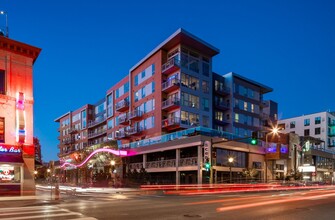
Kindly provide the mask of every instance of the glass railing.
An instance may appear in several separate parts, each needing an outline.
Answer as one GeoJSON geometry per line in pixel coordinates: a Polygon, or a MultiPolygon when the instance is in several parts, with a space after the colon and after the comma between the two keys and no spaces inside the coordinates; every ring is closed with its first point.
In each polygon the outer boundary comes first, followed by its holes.
{"type": "Polygon", "coordinates": [[[202,127],[194,127],[196,128],[191,128],[167,134],[146,139],[121,145],[117,146],[121,149],[131,148],[135,148],[153,145],[154,144],[158,144],[167,142],[173,140],[182,139],[190,136],[201,135],[213,137],[224,138],[228,140],[234,140],[245,143],[248,143],[249,141],[248,139],[228,132],[216,130],[208,128],[202,127]]]}

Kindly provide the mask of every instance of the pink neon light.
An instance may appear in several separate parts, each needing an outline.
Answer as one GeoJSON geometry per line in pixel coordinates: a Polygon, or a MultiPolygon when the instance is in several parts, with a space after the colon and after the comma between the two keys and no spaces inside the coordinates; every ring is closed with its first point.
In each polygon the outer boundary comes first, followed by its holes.
{"type": "Polygon", "coordinates": [[[121,150],[116,150],[108,149],[102,148],[104,149],[98,149],[94,151],[80,164],[78,164],[78,165],[66,162],[63,164],[62,164],[61,168],[65,167],[66,166],[71,166],[80,167],[84,165],[94,154],[101,152],[106,152],[111,153],[115,155],[122,156],[127,156],[127,151],[121,150]]]}

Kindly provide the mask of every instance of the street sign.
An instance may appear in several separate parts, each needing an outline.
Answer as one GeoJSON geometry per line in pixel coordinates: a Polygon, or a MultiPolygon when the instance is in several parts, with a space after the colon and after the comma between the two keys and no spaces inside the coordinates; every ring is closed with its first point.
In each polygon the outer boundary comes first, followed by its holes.
{"type": "Polygon", "coordinates": [[[204,163],[206,163],[206,161],[210,161],[211,157],[211,142],[209,141],[205,141],[204,144],[204,163]]]}

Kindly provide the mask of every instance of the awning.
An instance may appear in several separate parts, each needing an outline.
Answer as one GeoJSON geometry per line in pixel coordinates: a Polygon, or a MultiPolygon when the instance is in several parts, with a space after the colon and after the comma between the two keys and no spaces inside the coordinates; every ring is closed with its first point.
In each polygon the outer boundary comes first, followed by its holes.
{"type": "Polygon", "coordinates": [[[21,155],[12,155],[0,154],[0,163],[19,163],[23,164],[24,162],[21,155]]]}

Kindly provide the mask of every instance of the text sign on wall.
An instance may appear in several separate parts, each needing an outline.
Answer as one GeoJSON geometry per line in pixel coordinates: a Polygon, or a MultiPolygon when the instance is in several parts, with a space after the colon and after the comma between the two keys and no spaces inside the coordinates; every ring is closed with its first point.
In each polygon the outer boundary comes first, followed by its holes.
{"type": "Polygon", "coordinates": [[[21,153],[21,149],[17,146],[13,145],[8,145],[0,144],[0,153],[15,153],[19,154],[21,153]]]}

